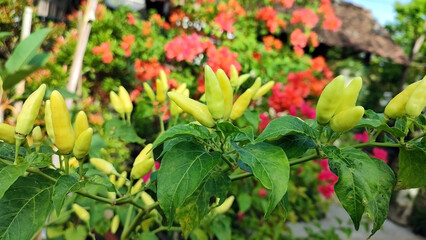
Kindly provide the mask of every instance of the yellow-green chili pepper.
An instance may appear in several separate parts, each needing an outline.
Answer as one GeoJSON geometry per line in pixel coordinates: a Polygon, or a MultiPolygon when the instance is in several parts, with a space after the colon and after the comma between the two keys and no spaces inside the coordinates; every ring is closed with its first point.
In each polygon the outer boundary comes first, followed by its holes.
{"type": "Polygon", "coordinates": [[[45,103],[45,117],[44,115],[46,131],[52,142],[53,143],[55,143],[55,137],[53,127],[51,112],[50,100],[47,100],[45,103]]]}
{"type": "Polygon", "coordinates": [[[103,159],[99,158],[90,158],[90,163],[98,170],[108,175],[113,174],[118,175],[118,173],[114,167],[113,164],[103,159]]]}
{"type": "Polygon", "coordinates": [[[130,190],[131,195],[133,195],[139,192],[142,188],[143,179],[138,180],[131,188],[131,192],[130,190]]]}
{"type": "Polygon", "coordinates": [[[242,85],[243,83],[249,79],[250,75],[251,74],[242,74],[244,75],[240,75],[238,78],[238,87],[242,85]]]}
{"type": "Polygon", "coordinates": [[[230,81],[227,76],[225,72],[221,69],[216,70],[216,76],[223,94],[224,106],[223,120],[224,119],[228,119],[230,115],[232,110],[233,98],[233,90],[230,81]]]}
{"type": "Polygon", "coordinates": [[[141,198],[145,206],[149,206],[155,203],[154,199],[147,193],[144,191],[142,191],[141,196],[141,198]]]}
{"type": "Polygon", "coordinates": [[[260,87],[254,95],[252,99],[255,100],[259,99],[261,97],[266,94],[266,93],[270,91],[270,89],[274,86],[275,82],[274,81],[270,81],[260,87]]]}
{"type": "Polygon", "coordinates": [[[347,131],[351,129],[360,121],[364,114],[364,108],[361,106],[354,106],[356,107],[349,108],[335,115],[330,121],[330,128],[334,131],[340,133],[346,132],[347,131]]]}
{"type": "Polygon", "coordinates": [[[157,101],[160,103],[164,102],[166,99],[164,88],[164,85],[160,79],[156,79],[156,93],[157,101]]]}
{"type": "Polygon", "coordinates": [[[128,172],[124,171],[120,174],[122,176],[120,177],[119,177],[115,185],[116,185],[117,189],[121,188],[125,183],[126,181],[127,173],[128,172]]]}
{"type": "Polygon", "coordinates": [[[426,76],[419,82],[421,82],[416,88],[411,95],[408,100],[405,108],[406,112],[410,117],[415,118],[419,116],[425,107],[426,105],[426,76]]]}
{"type": "Polygon", "coordinates": [[[206,103],[210,113],[211,113],[212,117],[216,119],[220,119],[223,118],[224,114],[224,98],[223,93],[217,78],[215,74],[211,68],[207,65],[206,64],[204,70],[205,76],[204,74],[205,84],[205,93],[206,103]]]}
{"type": "Polygon", "coordinates": [[[77,216],[83,221],[88,223],[90,220],[90,215],[88,211],[79,205],[77,204],[73,204],[72,207],[77,216]]]}
{"type": "Polygon", "coordinates": [[[249,105],[253,95],[255,95],[254,94],[253,90],[249,88],[236,100],[232,108],[231,115],[230,113],[230,118],[233,120],[235,120],[241,117],[249,105]]]}
{"type": "Polygon", "coordinates": [[[160,72],[160,79],[163,85],[163,91],[166,92],[168,91],[169,87],[167,77],[165,72],[163,72],[165,71],[161,69],[160,72]]]}
{"type": "Polygon", "coordinates": [[[16,139],[15,138],[15,127],[4,123],[0,123],[0,140],[2,140],[7,143],[11,144],[15,144],[16,139]]]}
{"type": "Polygon", "coordinates": [[[115,215],[112,220],[111,223],[110,229],[112,234],[115,234],[117,231],[119,227],[120,223],[120,219],[118,215],[115,215]]]}
{"type": "Polygon", "coordinates": [[[46,90],[46,85],[42,84],[38,89],[31,94],[23,104],[22,109],[17,118],[15,129],[17,141],[20,145],[28,134],[32,131],[35,120],[39,114],[39,110],[46,90]]]}
{"type": "Polygon", "coordinates": [[[133,108],[133,104],[127,91],[123,86],[120,86],[119,88],[118,95],[123,105],[124,111],[126,114],[126,115],[128,122],[130,122],[130,118],[133,108]]]}
{"type": "Polygon", "coordinates": [[[175,90],[180,93],[184,93],[184,92],[187,88],[187,84],[185,83],[181,84],[180,84],[178,88],[175,90]]]}
{"type": "Polygon", "coordinates": [[[56,146],[62,154],[69,154],[73,150],[75,139],[74,132],[71,123],[70,115],[65,102],[62,96],[58,91],[54,90],[51,94],[50,99],[51,111],[52,123],[55,136],[55,144],[56,146]]]}
{"type": "Polygon", "coordinates": [[[235,199],[235,197],[234,196],[230,196],[219,206],[213,209],[212,212],[218,214],[222,214],[227,212],[231,207],[235,199]]]}
{"type": "Polygon", "coordinates": [[[416,88],[420,85],[421,81],[418,81],[413,83],[408,86],[401,92],[394,97],[387,105],[384,112],[387,117],[395,119],[395,118],[404,116],[406,113],[406,105],[408,101],[408,100],[416,88]]]}
{"type": "Polygon", "coordinates": [[[252,89],[254,94],[258,91],[261,86],[262,82],[261,78],[259,77],[257,77],[255,81],[250,88],[251,89],[252,89]]]}
{"type": "Polygon", "coordinates": [[[79,111],[76,117],[74,122],[75,136],[77,140],[78,138],[81,133],[89,128],[89,124],[88,121],[87,116],[84,111],[79,111]]]}
{"type": "Polygon", "coordinates": [[[182,94],[175,92],[169,92],[168,95],[172,101],[173,101],[184,111],[190,114],[199,122],[203,125],[207,127],[212,127],[216,124],[208,109],[206,105],[192,99],[182,94]]]}
{"type": "Polygon", "coordinates": [[[148,83],[144,82],[143,85],[144,88],[146,93],[151,101],[151,102],[155,102],[155,96],[154,92],[148,83]]]}
{"type": "Polygon", "coordinates": [[[230,70],[230,82],[232,87],[237,87],[239,83],[239,79],[237,78],[239,78],[238,73],[234,65],[231,65],[230,70]]]}
{"type": "Polygon", "coordinates": [[[89,152],[91,145],[92,138],[93,134],[93,129],[91,128],[89,128],[84,131],[78,136],[73,149],[74,156],[79,160],[83,159],[89,152]]]}
{"type": "Polygon", "coordinates": [[[42,135],[41,128],[38,126],[37,126],[33,129],[32,134],[33,143],[36,149],[36,152],[39,152],[40,147],[42,139],[42,135]]]}
{"type": "Polygon", "coordinates": [[[340,75],[333,80],[324,88],[322,93],[319,99],[317,104],[316,111],[317,122],[323,125],[328,123],[333,116],[341,101],[345,87],[344,77],[340,75]]]}
{"type": "Polygon", "coordinates": [[[123,117],[125,112],[123,104],[121,101],[120,97],[114,92],[112,91],[110,91],[110,97],[111,103],[115,111],[120,114],[121,117],[123,117]]]}
{"type": "Polygon", "coordinates": [[[343,95],[341,99],[341,102],[336,110],[335,114],[336,114],[347,109],[351,107],[354,107],[358,98],[359,93],[362,87],[362,79],[359,77],[355,77],[345,89],[343,93],[343,95]]]}

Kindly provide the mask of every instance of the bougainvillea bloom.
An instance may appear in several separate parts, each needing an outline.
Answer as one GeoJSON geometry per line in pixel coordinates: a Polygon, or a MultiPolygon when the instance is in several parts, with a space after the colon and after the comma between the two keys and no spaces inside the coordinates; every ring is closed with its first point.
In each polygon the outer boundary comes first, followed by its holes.
{"type": "Polygon", "coordinates": [[[374,147],[373,150],[373,155],[372,157],[383,160],[384,162],[388,163],[388,153],[385,149],[377,147],[374,147]]]}
{"type": "Polygon", "coordinates": [[[328,164],[328,159],[324,159],[320,160],[320,165],[322,169],[321,172],[317,175],[317,179],[322,183],[319,187],[318,185],[318,191],[327,199],[331,197],[334,192],[334,186],[337,181],[338,181],[338,177],[332,172],[331,171],[328,164]]]}
{"type": "Polygon", "coordinates": [[[159,76],[160,72],[160,70],[164,70],[168,74],[169,70],[165,68],[160,64],[156,58],[154,58],[148,61],[143,61],[140,59],[136,59],[134,64],[135,76],[138,79],[142,81],[146,81],[154,79],[159,76]]]}
{"type": "Polygon", "coordinates": [[[191,62],[201,53],[205,51],[208,47],[214,44],[208,40],[202,40],[198,34],[194,33],[190,35],[183,34],[182,36],[177,36],[164,46],[164,50],[166,51],[166,55],[169,60],[184,61],[191,62]]]}
{"type": "Polygon", "coordinates": [[[305,8],[301,8],[294,11],[293,11],[291,20],[290,21],[291,24],[295,24],[300,23],[309,28],[313,28],[318,22],[319,21],[319,17],[310,9],[305,8]]]}
{"type": "Polygon", "coordinates": [[[135,36],[131,34],[122,37],[122,43],[121,41],[120,46],[125,52],[125,56],[128,57],[131,55],[131,51],[130,49],[135,40],[135,36]]]}
{"type": "Polygon", "coordinates": [[[129,13],[127,14],[128,24],[132,25],[136,24],[136,20],[133,14],[131,13],[129,13]]]}
{"type": "Polygon", "coordinates": [[[218,69],[223,69],[228,75],[229,77],[230,73],[230,66],[233,64],[238,72],[241,70],[241,65],[237,62],[238,56],[238,54],[236,53],[231,52],[227,47],[223,46],[222,47],[218,49],[214,46],[212,46],[207,49],[207,56],[208,58],[207,63],[212,69],[215,73],[218,69]]]}
{"type": "MultiPolygon", "coordinates": [[[[150,175],[152,172],[152,170],[150,170],[143,178],[143,182],[145,183],[149,180],[150,176],[150,175]]],[[[160,167],[160,163],[156,161],[155,160],[154,165],[156,170],[158,170],[160,167]]]]}
{"type": "Polygon", "coordinates": [[[266,22],[266,25],[270,33],[275,33],[278,27],[278,26],[285,27],[286,24],[285,23],[283,20],[278,18],[276,12],[272,7],[268,6],[260,9],[256,15],[256,19],[262,20],[266,22]]]}
{"type": "Polygon", "coordinates": [[[220,28],[222,31],[229,32],[231,33],[235,31],[235,28],[231,25],[233,25],[235,21],[230,13],[221,12],[214,18],[213,22],[217,24],[220,28]]]}
{"type": "Polygon", "coordinates": [[[365,131],[361,132],[363,133],[355,133],[354,135],[354,139],[356,140],[364,143],[369,141],[369,136],[367,132],[365,131]]]}
{"type": "Polygon", "coordinates": [[[290,41],[292,45],[302,48],[305,48],[307,44],[308,40],[308,38],[300,28],[296,28],[291,34],[290,37],[290,41]]]}
{"type": "Polygon", "coordinates": [[[265,113],[261,113],[260,115],[259,113],[259,117],[261,121],[260,122],[258,126],[258,132],[261,133],[266,127],[269,123],[270,121],[268,117],[265,113]]]}
{"type": "Polygon", "coordinates": [[[321,72],[322,72],[324,68],[326,65],[325,58],[323,56],[319,56],[314,58],[313,58],[311,62],[311,68],[316,71],[321,72]]]}

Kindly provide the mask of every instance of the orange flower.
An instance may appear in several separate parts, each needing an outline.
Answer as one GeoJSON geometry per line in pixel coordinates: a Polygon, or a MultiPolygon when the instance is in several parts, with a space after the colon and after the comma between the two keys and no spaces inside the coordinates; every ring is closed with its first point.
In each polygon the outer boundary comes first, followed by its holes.
{"type": "Polygon", "coordinates": [[[263,41],[265,45],[265,50],[270,51],[273,49],[271,47],[274,43],[274,37],[272,35],[268,35],[268,36],[263,37],[263,41]]]}
{"type": "Polygon", "coordinates": [[[150,34],[151,30],[151,23],[147,21],[144,21],[142,24],[142,35],[146,36],[150,34]]]}

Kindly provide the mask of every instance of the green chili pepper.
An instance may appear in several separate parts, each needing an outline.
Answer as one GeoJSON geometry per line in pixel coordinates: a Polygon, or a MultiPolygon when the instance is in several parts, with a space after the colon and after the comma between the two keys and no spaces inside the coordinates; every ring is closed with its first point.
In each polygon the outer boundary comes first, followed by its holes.
{"type": "Polygon", "coordinates": [[[359,77],[355,77],[345,89],[343,93],[343,95],[341,99],[341,102],[335,113],[336,114],[347,109],[351,107],[354,107],[358,98],[359,93],[362,87],[362,79],[359,77]]]}
{"type": "Polygon", "coordinates": [[[330,128],[334,131],[340,133],[346,132],[347,131],[351,129],[360,121],[364,114],[364,108],[361,106],[357,106],[355,107],[349,108],[335,115],[330,121],[330,128]]]}
{"type": "Polygon", "coordinates": [[[341,101],[345,87],[344,77],[340,75],[330,82],[324,89],[319,99],[317,104],[316,111],[317,122],[323,125],[328,123],[335,113],[341,101]]]}
{"type": "Polygon", "coordinates": [[[254,94],[253,89],[248,88],[237,100],[236,100],[232,108],[231,115],[230,113],[230,118],[233,120],[235,120],[241,117],[249,105],[254,94]]]}
{"type": "Polygon", "coordinates": [[[206,64],[204,69],[205,73],[205,94],[206,102],[208,109],[210,112],[213,118],[218,119],[219,119],[223,118],[225,109],[224,106],[224,98],[223,93],[218,80],[215,74],[211,68],[207,65],[206,64]]]}
{"type": "Polygon", "coordinates": [[[216,76],[223,94],[224,106],[224,111],[223,118],[224,120],[228,119],[230,115],[232,110],[233,100],[233,90],[230,81],[227,76],[225,72],[221,69],[217,69],[216,76]]]}
{"type": "Polygon", "coordinates": [[[384,112],[387,117],[396,119],[395,118],[404,116],[406,113],[406,105],[408,101],[408,100],[416,88],[420,85],[421,81],[418,81],[411,84],[407,87],[401,92],[392,99],[387,105],[384,112]]]}
{"type": "Polygon", "coordinates": [[[410,117],[415,118],[419,116],[425,107],[426,105],[426,76],[419,82],[421,82],[412,93],[408,100],[405,108],[406,112],[410,117]]]}
{"type": "Polygon", "coordinates": [[[15,137],[15,127],[9,125],[4,123],[0,123],[0,140],[1,140],[7,143],[11,144],[15,144],[16,140],[15,137]]]}

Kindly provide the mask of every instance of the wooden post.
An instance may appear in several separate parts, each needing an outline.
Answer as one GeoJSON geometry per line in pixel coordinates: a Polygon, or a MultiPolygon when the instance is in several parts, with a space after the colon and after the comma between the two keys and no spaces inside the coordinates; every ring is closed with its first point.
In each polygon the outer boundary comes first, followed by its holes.
{"type": "MultiPolygon", "coordinates": [[[[88,40],[90,34],[91,26],[91,21],[95,20],[95,12],[98,0],[89,0],[87,6],[86,12],[85,12],[83,21],[81,25],[81,30],[79,34],[77,43],[72,64],[70,71],[69,80],[67,86],[67,90],[72,93],[75,93],[77,88],[81,73],[82,65],[83,60],[88,40]]],[[[69,109],[72,103],[72,99],[67,99],[67,105],[69,109]]]]}

